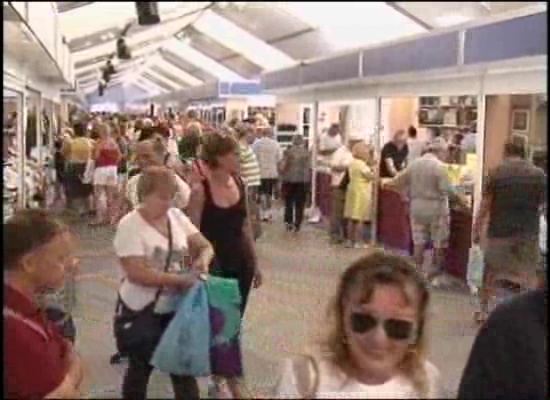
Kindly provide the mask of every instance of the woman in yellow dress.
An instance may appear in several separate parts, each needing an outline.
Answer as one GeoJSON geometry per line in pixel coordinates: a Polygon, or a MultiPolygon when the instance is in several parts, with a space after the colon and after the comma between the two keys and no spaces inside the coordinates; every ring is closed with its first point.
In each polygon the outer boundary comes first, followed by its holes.
{"type": "Polygon", "coordinates": [[[363,232],[364,224],[371,221],[372,206],[372,185],[375,175],[373,168],[374,164],[374,154],[373,149],[367,144],[362,142],[355,145],[352,150],[353,160],[348,168],[349,183],[347,187],[345,203],[344,216],[348,221],[347,229],[348,233],[347,247],[362,248],[367,247],[363,239],[363,232]]]}

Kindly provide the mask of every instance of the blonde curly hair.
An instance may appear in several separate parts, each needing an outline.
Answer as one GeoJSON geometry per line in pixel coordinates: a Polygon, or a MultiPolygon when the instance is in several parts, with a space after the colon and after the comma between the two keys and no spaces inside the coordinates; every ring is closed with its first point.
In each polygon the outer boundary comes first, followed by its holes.
{"type": "Polygon", "coordinates": [[[329,309],[330,329],[326,338],[322,345],[323,352],[333,364],[344,371],[349,370],[351,363],[351,357],[345,334],[344,315],[345,304],[351,293],[358,290],[363,292],[362,302],[368,303],[377,285],[392,284],[401,288],[408,301],[417,304],[417,334],[415,342],[410,345],[410,349],[400,363],[399,368],[411,381],[415,388],[421,396],[426,396],[429,391],[427,372],[425,368],[426,347],[425,330],[426,317],[430,296],[426,284],[414,267],[406,258],[386,253],[382,251],[376,251],[355,261],[343,274],[338,287],[336,296],[329,309]],[[411,287],[414,292],[411,297],[411,287]]]}

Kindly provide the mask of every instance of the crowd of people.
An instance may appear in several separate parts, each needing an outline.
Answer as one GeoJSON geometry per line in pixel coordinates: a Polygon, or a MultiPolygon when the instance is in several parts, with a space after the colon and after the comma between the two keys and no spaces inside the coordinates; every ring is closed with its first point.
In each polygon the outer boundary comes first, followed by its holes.
{"type": "MultiPolygon", "coordinates": [[[[284,152],[265,121],[232,121],[219,129],[205,125],[192,111],[183,117],[135,118],[119,115],[88,115],[64,130],[57,147],[56,166],[60,184],[59,199],[93,225],[116,225],[114,248],[122,270],[115,316],[134,316],[149,308],[164,330],[175,316],[177,298],[207,274],[237,280],[241,298],[241,319],[246,311],[250,289],[261,287],[264,279],[254,247],[262,232],[261,223],[273,221],[276,196],[284,198],[284,225],[289,232],[301,231],[312,177],[312,157],[300,135],[284,152]]],[[[442,164],[449,150],[442,137],[408,147],[404,131],[399,131],[378,157],[370,144],[352,134],[345,143],[338,125],[332,125],[319,144],[319,152],[331,170],[332,203],[331,240],[351,247],[364,248],[364,225],[372,220],[373,183],[377,174],[387,179],[384,186],[404,188],[410,197],[414,260],[379,250],[367,252],[348,267],[340,277],[327,322],[329,332],[318,353],[286,360],[273,396],[279,398],[442,398],[442,377],[427,356],[431,277],[423,271],[423,250],[427,240],[434,242],[436,263],[441,263],[448,236],[448,198],[463,201],[447,180],[442,164]]],[[[35,297],[45,290],[58,289],[75,264],[75,233],[50,212],[36,209],[18,211],[3,227],[6,240],[4,246],[4,394],[6,398],[79,398],[83,375],[82,362],[73,345],[43,313],[35,297]]],[[[545,287],[538,288],[521,273],[523,294],[497,309],[481,329],[460,384],[459,398],[547,398],[545,366],[545,287]]],[[[538,249],[533,249],[530,240],[538,234],[540,208],[545,202],[544,174],[523,159],[515,146],[508,144],[505,163],[490,176],[474,229],[474,241],[479,241],[481,224],[489,218],[488,288],[506,265],[513,272],[533,272],[538,266],[538,249]],[[521,224],[507,218],[506,211],[521,208],[521,224]],[[525,196],[515,196],[508,191],[518,190],[525,196]]],[[[145,399],[151,371],[151,348],[116,355],[113,360],[129,359],[122,386],[124,399],[145,399]]],[[[214,396],[221,398],[242,398],[244,394],[240,377],[213,376],[214,396]]],[[[200,398],[196,377],[171,375],[175,399],[200,398]]],[[[409,130],[409,143],[416,143],[414,127],[409,130]]]]}

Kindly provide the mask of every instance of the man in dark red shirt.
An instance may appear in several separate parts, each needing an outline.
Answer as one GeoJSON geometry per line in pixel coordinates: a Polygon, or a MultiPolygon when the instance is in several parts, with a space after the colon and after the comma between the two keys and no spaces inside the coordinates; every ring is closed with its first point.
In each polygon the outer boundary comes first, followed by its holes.
{"type": "Polygon", "coordinates": [[[18,212],[3,225],[3,232],[5,236],[3,260],[4,268],[4,303],[3,307],[4,351],[4,398],[20,399],[65,398],[79,398],[78,389],[82,380],[82,368],[80,360],[69,341],[63,338],[53,323],[47,320],[43,312],[34,300],[39,290],[46,288],[56,288],[62,284],[66,268],[71,264],[74,245],[71,236],[66,227],[41,210],[23,210],[18,212]]]}

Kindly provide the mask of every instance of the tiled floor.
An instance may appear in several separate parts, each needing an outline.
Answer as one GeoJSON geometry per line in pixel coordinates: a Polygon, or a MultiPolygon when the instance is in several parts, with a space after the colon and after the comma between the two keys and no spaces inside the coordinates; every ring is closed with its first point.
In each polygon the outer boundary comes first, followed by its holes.
{"type": "MultiPolygon", "coordinates": [[[[266,226],[264,235],[258,243],[259,259],[264,272],[264,286],[252,293],[243,329],[243,341],[247,387],[253,396],[268,396],[277,378],[279,364],[286,356],[303,351],[308,346],[313,346],[322,337],[326,307],[334,291],[339,275],[351,261],[365,251],[330,247],[326,235],[318,229],[307,227],[298,235],[285,233],[281,224],[266,226]]],[[[83,392],[90,398],[120,398],[120,385],[124,366],[109,366],[109,357],[114,351],[111,322],[113,314],[118,266],[111,250],[113,229],[75,226],[80,236],[81,269],[77,284],[77,304],[74,314],[78,329],[77,346],[85,362],[86,375],[83,392]]],[[[476,331],[471,322],[473,303],[469,296],[454,292],[434,291],[429,323],[430,360],[440,369],[448,394],[454,393],[476,331]]],[[[160,374],[154,374],[149,389],[151,398],[164,398],[172,396],[169,380],[160,374]]],[[[204,381],[200,386],[206,396],[204,381]]]]}

